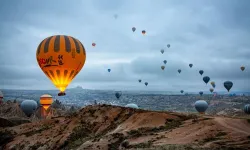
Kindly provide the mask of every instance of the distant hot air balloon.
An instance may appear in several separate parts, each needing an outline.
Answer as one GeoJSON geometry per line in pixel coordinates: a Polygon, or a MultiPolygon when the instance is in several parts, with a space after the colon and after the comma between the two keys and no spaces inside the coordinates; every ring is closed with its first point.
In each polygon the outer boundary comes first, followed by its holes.
{"type": "Polygon", "coordinates": [[[167,44],[167,47],[170,48],[170,44],[167,44]]]}
{"type": "Polygon", "coordinates": [[[185,91],[183,90],[179,91],[182,93],[185,91]]]}
{"type": "Polygon", "coordinates": [[[141,82],[143,80],[140,79],[137,81],[141,82]]]}
{"type": "Polygon", "coordinates": [[[135,32],[136,30],[136,28],[134,27],[132,27],[132,31],[135,32]]]}
{"type": "Polygon", "coordinates": [[[192,68],[193,64],[189,64],[189,67],[192,68]]]}
{"type": "Polygon", "coordinates": [[[65,95],[65,91],[67,87],[78,73],[80,72],[85,63],[86,58],[86,54],[85,49],[81,42],[78,40],[70,36],[60,35],[54,35],[56,36],[51,36],[43,40],[39,45],[37,49],[36,55],[39,66],[46,75],[52,82],[60,91],[61,92],[57,95],[60,96],[65,95]]]}
{"type": "Polygon", "coordinates": [[[167,62],[167,60],[164,60],[163,63],[166,64],[167,62]]]}
{"type": "Polygon", "coordinates": [[[165,68],[165,66],[161,66],[161,69],[164,70],[165,68]]]}
{"type": "Polygon", "coordinates": [[[210,89],[211,94],[214,90],[213,88],[210,88],[210,89]]]}
{"type": "Polygon", "coordinates": [[[203,81],[207,84],[210,80],[211,79],[207,76],[205,76],[204,78],[203,76],[203,81]]]}
{"type": "Polygon", "coordinates": [[[146,87],[148,84],[148,82],[145,82],[146,87]]]}
{"type": "Polygon", "coordinates": [[[208,107],[208,103],[206,101],[202,100],[199,100],[195,102],[195,108],[200,114],[204,114],[208,107]]]}
{"type": "Polygon", "coordinates": [[[246,114],[250,114],[250,104],[246,104],[244,107],[244,111],[246,114]]]}
{"type": "Polygon", "coordinates": [[[164,53],[164,49],[162,49],[159,51],[163,54],[164,53]]]}
{"type": "Polygon", "coordinates": [[[121,97],[122,93],[121,91],[117,91],[115,94],[116,98],[119,99],[121,97]]]}
{"type": "Polygon", "coordinates": [[[239,68],[243,71],[246,69],[244,68],[246,67],[242,66],[239,68]]]}
{"type": "Polygon", "coordinates": [[[127,104],[125,107],[137,109],[139,109],[138,105],[137,105],[133,103],[129,103],[131,104],[127,104]]]}
{"type": "Polygon", "coordinates": [[[95,47],[96,45],[96,43],[92,43],[92,46],[95,47]]]}
{"type": "Polygon", "coordinates": [[[205,72],[202,70],[199,71],[200,75],[201,75],[205,72]]]}
{"type": "Polygon", "coordinates": [[[233,82],[229,81],[225,81],[224,84],[224,86],[228,91],[229,92],[233,85],[233,82]]]}
{"type": "Polygon", "coordinates": [[[213,81],[209,83],[211,84],[214,89],[216,85],[215,86],[215,82],[214,83],[213,81]]]}
{"type": "Polygon", "coordinates": [[[29,117],[36,111],[37,107],[37,102],[33,100],[24,100],[21,104],[20,106],[22,110],[26,115],[27,116],[29,117]]]}
{"type": "Polygon", "coordinates": [[[181,73],[181,69],[178,69],[178,72],[181,73]]]}
{"type": "Polygon", "coordinates": [[[203,94],[203,92],[201,91],[199,93],[201,97],[203,94]]]}
{"type": "Polygon", "coordinates": [[[109,73],[110,71],[111,73],[111,69],[107,69],[109,73]]]}
{"type": "Polygon", "coordinates": [[[3,101],[3,98],[4,96],[1,90],[0,93],[0,105],[3,101]]]}
{"type": "Polygon", "coordinates": [[[42,107],[46,110],[48,109],[53,102],[53,99],[51,95],[45,94],[41,96],[40,99],[40,103],[42,107]]]}
{"type": "Polygon", "coordinates": [[[146,33],[146,31],[144,30],[142,30],[142,34],[145,35],[146,33]]]}
{"type": "Polygon", "coordinates": [[[118,17],[117,13],[116,15],[115,13],[114,18],[117,19],[118,17]]]}

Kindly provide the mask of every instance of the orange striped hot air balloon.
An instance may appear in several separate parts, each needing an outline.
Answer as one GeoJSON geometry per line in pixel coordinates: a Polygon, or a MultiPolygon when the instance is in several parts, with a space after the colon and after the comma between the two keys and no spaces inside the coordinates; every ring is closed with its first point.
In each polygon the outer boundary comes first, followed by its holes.
{"type": "Polygon", "coordinates": [[[58,96],[62,96],[65,95],[65,91],[67,87],[78,73],[80,72],[85,63],[86,58],[86,54],[85,49],[81,42],[78,40],[70,36],[60,35],[54,35],[56,36],[51,36],[43,40],[39,45],[36,53],[37,61],[41,69],[52,82],[60,91],[60,93],[58,93],[58,96]]]}
{"type": "Polygon", "coordinates": [[[144,30],[142,30],[142,34],[145,35],[146,33],[146,31],[144,30]]]}
{"type": "Polygon", "coordinates": [[[53,102],[53,99],[51,95],[45,94],[41,96],[40,99],[40,103],[45,110],[47,110],[53,102]]]}

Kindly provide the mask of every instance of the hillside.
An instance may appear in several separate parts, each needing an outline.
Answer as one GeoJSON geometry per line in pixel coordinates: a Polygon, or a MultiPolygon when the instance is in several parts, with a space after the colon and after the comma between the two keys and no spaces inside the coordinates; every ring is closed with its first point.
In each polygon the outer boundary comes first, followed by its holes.
{"type": "Polygon", "coordinates": [[[221,148],[250,149],[250,120],[221,117],[205,116],[197,116],[193,114],[188,115],[169,112],[162,112],[139,110],[115,106],[105,105],[97,105],[95,106],[88,106],[70,116],[53,117],[50,119],[42,120],[17,126],[4,128],[0,128],[0,145],[5,145],[4,149],[47,149],[98,149],[134,149],[138,148],[149,149],[165,149],[169,148],[186,149],[216,149],[221,148]]]}

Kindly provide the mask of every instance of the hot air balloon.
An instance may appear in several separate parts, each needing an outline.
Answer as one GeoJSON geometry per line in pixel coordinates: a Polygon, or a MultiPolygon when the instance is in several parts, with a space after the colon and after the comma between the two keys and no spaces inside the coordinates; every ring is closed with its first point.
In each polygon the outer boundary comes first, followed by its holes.
{"type": "Polygon", "coordinates": [[[137,109],[139,109],[138,105],[137,105],[133,103],[129,103],[131,104],[127,104],[125,107],[137,109]]]}
{"type": "Polygon", "coordinates": [[[107,69],[109,73],[110,71],[111,73],[111,69],[107,69]]]}
{"type": "Polygon", "coordinates": [[[200,75],[201,75],[205,72],[202,70],[199,71],[200,75]]]}
{"type": "Polygon", "coordinates": [[[208,107],[208,103],[206,101],[202,100],[199,100],[195,102],[195,108],[200,114],[204,114],[208,107]]]}
{"type": "Polygon", "coordinates": [[[165,68],[165,66],[161,66],[161,69],[164,70],[165,68]]]}
{"type": "Polygon", "coordinates": [[[213,82],[210,82],[213,88],[215,88],[216,84],[215,86],[215,82],[211,81],[213,82]]]}
{"type": "Polygon", "coordinates": [[[244,68],[246,67],[242,66],[239,68],[243,71],[246,69],[244,68]]]}
{"type": "Polygon", "coordinates": [[[22,110],[26,115],[27,116],[29,117],[36,111],[37,107],[37,102],[33,100],[25,100],[20,104],[22,105],[20,105],[22,110]]]}
{"type": "Polygon", "coordinates": [[[1,90],[0,92],[0,105],[2,103],[4,95],[3,94],[1,90]]]}
{"type": "Polygon", "coordinates": [[[203,94],[203,92],[201,91],[199,93],[201,97],[203,94]]]}
{"type": "Polygon", "coordinates": [[[136,28],[134,27],[132,27],[132,31],[135,32],[136,30],[136,28]]]}
{"type": "Polygon", "coordinates": [[[163,50],[162,48],[160,52],[163,54],[164,52],[164,48],[163,50]]]}
{"type": "Polygon", "coordinates": [[[166,64],[167,62],[167,60],[164,60],[163,63],[166,64]]]}
{"type": "Polygon", "coordinates": [[[86,54],[85,49],[81,42],[78,40],[70,36],[60,35],[54,35],[56,36],[51,36],[43,40],[39,45],[37,49],[36,55],[39,66],[46,75],[52,82],[60,91],[61,92],[57,95],[60,96],[65,95],[65,91],[67,87],[74,78],[81,70],[85,63],[86,58],[86,54]]]}
{"type": "Polygon", "coordinates": [[[167,44],[167,47],[170,48],[170,44],[167,44]]]}
{"type": "Polygon", "coordinates": [[[211,94],[214,90],[213,88],[210,88],[210,89],[211,94]]]}
{"type": "Polygon", "coordinates": [[[117,91],[115,94],[116,98],[119,99],[121,97],[122,93],[121,91],[117,91]]]}
{"type": "Polygon", "coordinates": [[[118,15],[116,14],[115,13],[114,18],[117,19],[118,15]]]}
{"type": "Polygon", "coordinates": [[[145,82],[146,87],[148,84],[148,82],[145,82]]]}
{"type": "Polygon", "coordinates": [[[178,72],[181,73],[181,69],[178,69],[178,72]]]}
{"type": "Polygon", "coordinates": [[[42,107],[46,110],[48,109],[53,102],[53,99],[51,95],[45,94],[41,96],[40,99],[40,103],[42,107]]]}
{"type": "Polygon", "coordinates": [[[140,79],[137,81],[141,82],[143,80],[140,79]]]}
{"type": "Polygon", "coordinates": [[[207,76],[205,76],[204,78],[203,76],[203,81],[207,84],[210,80],[211,79],[207,76]]]}
{"type": "Polygon", "coordinates": [[[189,67],[192,68],[193,64],[189,64],[189,67]]]}
{"type": "Polygon", "coordinates": [[[185,91],[182,90],[179,92],[183,93],[185,91]]]}
{"type": "Polygon", "coordinates": [[[244,106],[244,111],[246,114],[250,114],[250,104],[248,104],[244,106]]]}
{"type": "Polygon", "coordinates": [[[233,85],[234,84],[230,81],[225,81],[224,84],[224,86],[228,91],[229,92],[233,85]]]}
{"type": "Polygon", "coordinates": [[[145,35],[146,33],[146,31],[144,30],[142,30],[142,34],[145,35]]]}

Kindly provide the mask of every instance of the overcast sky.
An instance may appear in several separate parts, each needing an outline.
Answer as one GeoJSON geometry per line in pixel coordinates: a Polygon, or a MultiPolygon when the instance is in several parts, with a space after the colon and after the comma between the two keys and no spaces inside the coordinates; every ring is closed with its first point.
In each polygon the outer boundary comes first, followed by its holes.
{"type": "Polygon", "coordinates": [[[204,69],[204,74],[210,77],[212,81],[216,81],[216,91],[225,91],[223,82],[229,80],[235,82],[232,91],[250,91],[250,0],[129,0],[77,0],[73,1],[63,0],[0,0],[0,88],[9,89],[56,89],[49,79],[43,73],[36,62],[36,50],[39,43],[48,36],[59,34],[73,36],[82,42],[86,50],[87,59],[85,65],[81,71],[68,87],[70,88],[79,85],[84,88],[93,89],[169,91],[208,91],[211,86],[204,83],[198,71],[204,69]],[[168,61],[163,72],[160,67],[165,59],[168,61]],[[247,68],[243,73],[239,68],[243,65],[247,68]],[[145,37],[141,33],[142,29],[147,31],[145,37]],[[179,68],[183,70],[180,75],[176,72],[179,68]],[[91,47],[92,42],[96,42],[96,48],[91,47]],[[160,53],[161,48],[165,49],[165,54],[160,53]],[[193,68],[189,68],[188,63],[194,64],[193,68]],[[132,27],[136,27],[136,32],[132,32],[132,27]],[[107,72],[108,67],[112,69],[111,73],[107,72]],[[167,48],[167,44],[171,44],[171,48],[167,48]],[[138,83],[138,79],[142,79],[142,83],[138,83]],[[146,80],[149,84],[146,88],[145,84],[146,80]],[[118,15],[116,20],[114,14],[118,15]]]}

